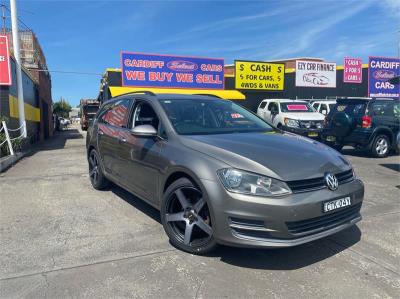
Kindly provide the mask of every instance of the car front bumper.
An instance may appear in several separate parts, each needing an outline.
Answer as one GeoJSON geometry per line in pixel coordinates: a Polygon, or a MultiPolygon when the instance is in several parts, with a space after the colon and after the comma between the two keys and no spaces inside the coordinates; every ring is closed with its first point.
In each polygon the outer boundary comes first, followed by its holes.
{"type": "Polygon", "coordinates": [[[300,193],[278,198],[259,197],[227,192],[219,182],[207,180],[201,181],[208,195],[209,200],[215,239],[219,243],[233,246],[250,247],[265,247],[274,248],[295,246],[331,235],[352,226],[362,219],[360,212],[364,194],[364,184],[356,177],[353,181],[340,185],[336,191],[331,191],[326,188],[320,190],[300,193]],[[351,197],[351,206],[325,213],[322,211],[324,202],[346,197],[351,197]]]}
{"type": "Polygon", "coordinates": [[[317,129],[295,128],[286,126],[282,126],[282,128],[284,131],[293,133],[311,138],[317,139],[321,137],[320,136],[322,131],[322,129],[317,129]]]}

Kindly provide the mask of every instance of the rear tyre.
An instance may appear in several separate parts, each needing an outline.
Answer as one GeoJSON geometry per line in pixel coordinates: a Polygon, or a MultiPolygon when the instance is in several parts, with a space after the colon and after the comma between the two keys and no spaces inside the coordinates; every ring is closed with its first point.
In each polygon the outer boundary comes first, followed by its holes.
{"type": "Polygon", "coordinates": [[[373,157],[382,158],[387,157],[389,153],[390,147],[390,143],[389,138],[385,135],[377,135],[374,140],[371,147],[371,153],[373,157]]]}
{"type": "Polygon", "coordinates": [[[90,152],[88,160],[89,164],[89,176],[91,183],[94,188],[98,190],[102,190],[108,187],[109,187],[110,183],[105,177],[102,170],[100,163],[99,155],[95,149],[94,149],[90,152]]]}
{"type": "Polygon", "coordinates": [[[200,189],[193,184],[188,178],[180,178],[170,185],[164,193],[161,208],[161,220],[165,231],[169,238],[172,245],[181,250],[194,254],[205,254],[215,249],[217,244],[213,236],[213,227],[211,221],[210,212],[205,198],[200,189]]]}

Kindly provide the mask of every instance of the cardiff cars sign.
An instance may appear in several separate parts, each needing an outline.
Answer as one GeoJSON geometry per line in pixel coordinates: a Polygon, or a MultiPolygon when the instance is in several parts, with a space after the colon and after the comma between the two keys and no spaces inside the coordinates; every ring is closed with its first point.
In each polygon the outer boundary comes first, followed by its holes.
{"type": "Polygon", "coordinates": [[[12,84],[11,73],[10,60],[7,36],[1,35],[0,36],[0,85],[10,85],[12,84]]]}
{"type": "Polygon", "coordinates": [[[126,52],[121,52],[122,74],[122,86],[158,88],[176,88],[199,89],[224,89],[224,59],[164,55],[126,52]]]}
{"type": "Polygon", "coordinates": [[[336,63],[324,62],[314,61],[310,61],[296,60],[296,78],[295,82],[297,87],[304,87],[327,88],[336,88],[336,63]]]}
{"type": "Polygon", "coordinates": [[[400,89],[399,85],[395,85],[388,82],[395,77],[400,76],[400,58],[374,57],[369,57],[368,82],[368,93],[370,97],[383,97],[400,98],[400,89]]]}

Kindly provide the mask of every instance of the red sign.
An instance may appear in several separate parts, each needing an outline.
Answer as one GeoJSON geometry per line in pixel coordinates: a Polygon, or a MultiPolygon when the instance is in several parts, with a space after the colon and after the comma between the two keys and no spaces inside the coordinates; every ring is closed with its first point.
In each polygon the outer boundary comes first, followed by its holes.
{"type": "Polygon", "coordinates": [[[305,105],[299,104],[295,105],[297,104],[291,104],[287,105],[287,107],[288,111],[308,111],[308,107],[305,105]]]}
{"type": "Polygon", "coordinates": [[[9,56],[8,41],[7,36],[1,35],[0,36],[0,85],[12,85],[11,74],[10,60],[9,56]]]}
{"type": "Polygon", "coordinates": [[[357,58],[344,58],[344,67],[343,78],[343,82],[348,83],[362,83],[362,60],[357,58]]]}

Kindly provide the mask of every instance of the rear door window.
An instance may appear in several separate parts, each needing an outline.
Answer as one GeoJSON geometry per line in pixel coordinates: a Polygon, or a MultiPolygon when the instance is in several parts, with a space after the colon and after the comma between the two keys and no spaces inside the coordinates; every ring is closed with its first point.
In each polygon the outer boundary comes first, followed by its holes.
{"type": "Polygon", "coordinates": [[[373,102],[369,110],[370,110],[371,117],[372,116],[393,116],[393,107],[391,102],[373,102]]]}
{"type": "Polygon", "coordinates": [[[351,103],[341,102],[343,103],[339,103],[330,111],[333,113],[342,112],[348,114],[346,115],[355,116],[363,116],[366,108],[366,103],[351,103]]]}
{"type": "Polygon", "coordinates": [[[395,102],[397,103],[394,103],[393,107],[393,111],[394,117],[399,118],[400,118],[400,104],[399,102],[395,102]]]}
{"type": "Polygon", "coordinates": [[[267,102],[262,102],[259,107],[260,109],[264,109],[267,104],[267,102]]]}
{"type": "Polygon", "coordinates": [[[118,127],[126,127],[128,119],[129,114],[130,100],[128,99],[123,99],[114,103],[112,107],[111,107],[100,117],[100,121],[103,123],[118,127]]]}

